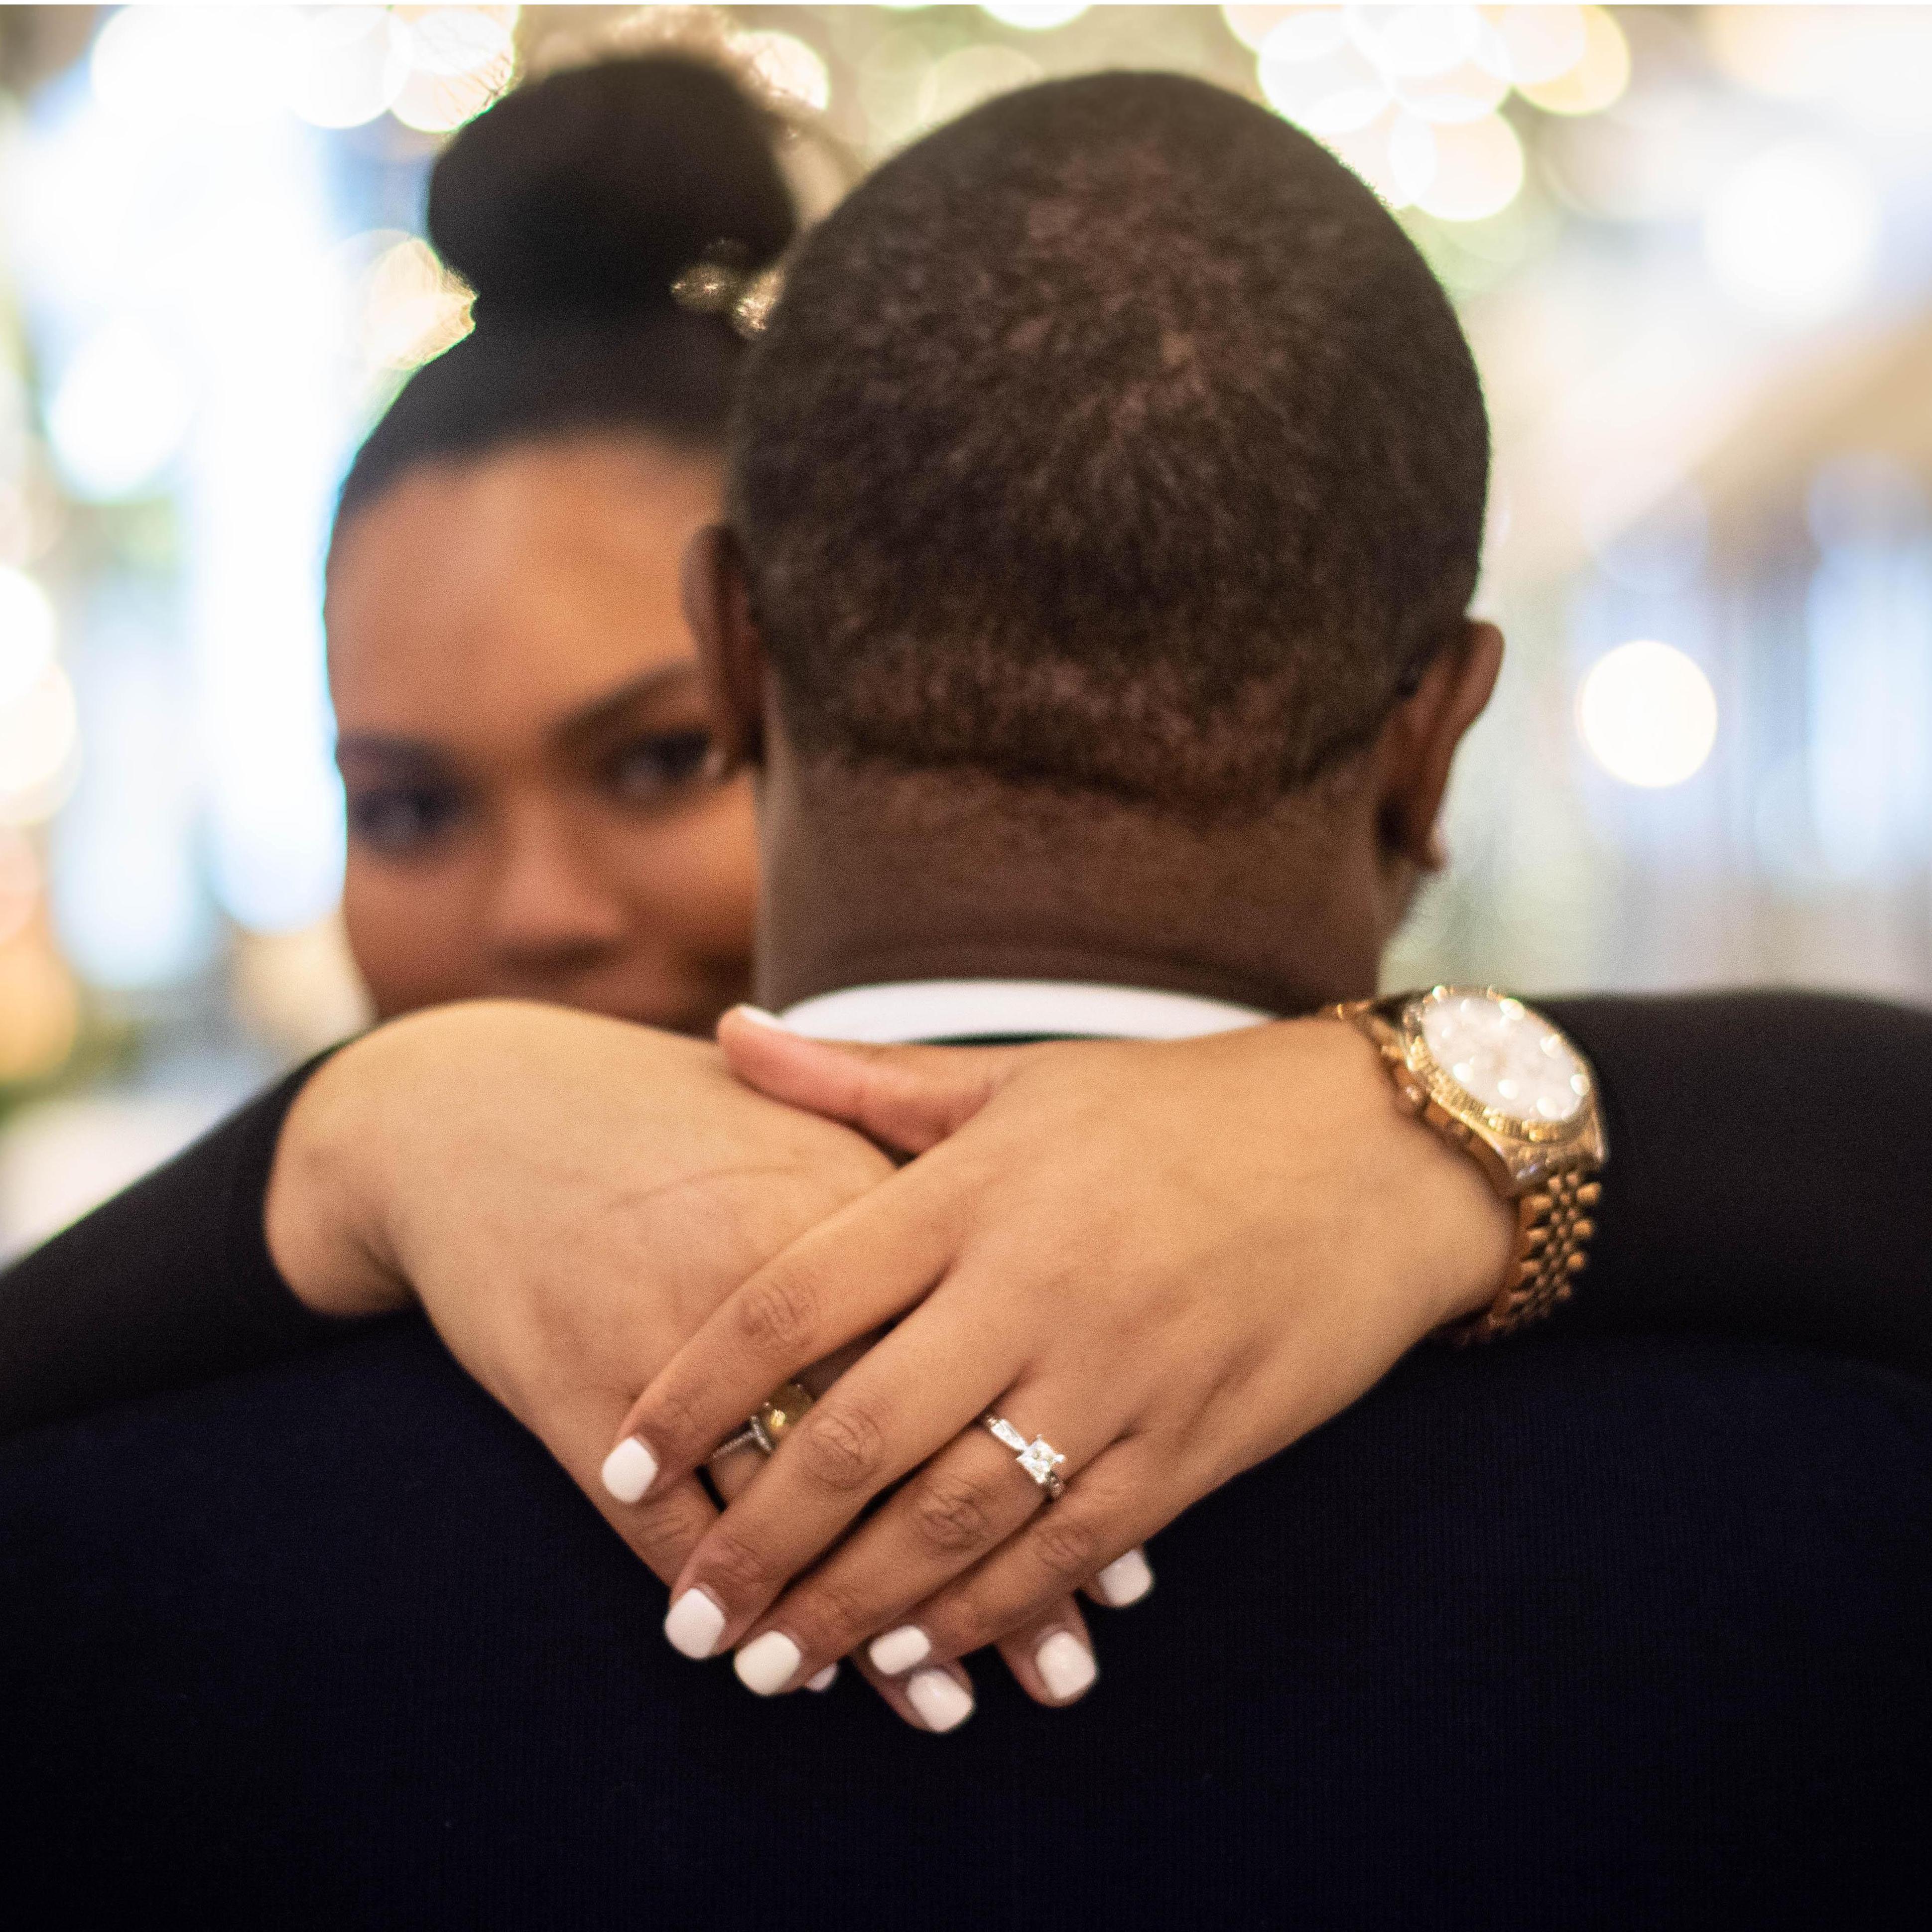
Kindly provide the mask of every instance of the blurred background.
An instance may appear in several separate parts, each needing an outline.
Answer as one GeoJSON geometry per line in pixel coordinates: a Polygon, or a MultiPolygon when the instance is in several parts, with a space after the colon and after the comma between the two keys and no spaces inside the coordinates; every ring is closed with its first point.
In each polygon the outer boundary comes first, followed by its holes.
{"type": "Polygon", "coordinates": [[[1462,309],[1487,384],[1498,452],[1482,603],[1512,644],[1499,698],[1463,757],[1447,827],[1453,860],[1390,962],[1391,982],[1458,976],[1535,990],[1801,982],[1932,1000],[1932,8],[1002,5],[992,7],[0,7],[0,1254],[28,1245],[176,1147],[267,1076],[358,1024],[363,1002],[335,922],[344,840],[322,665],[320,570],[333,495],[349,454],[405,374],[465,331],[467,297],[418,238],[427,167],[446,135],[524,74],[668,37],[720,46],[824,123],[795,156],[801,194],[821,211],[856,171],[988,95],[1048,75],[1117,65],[1180,68],[1252,94],[1328,142],[1395,207],[1462,309]]]}

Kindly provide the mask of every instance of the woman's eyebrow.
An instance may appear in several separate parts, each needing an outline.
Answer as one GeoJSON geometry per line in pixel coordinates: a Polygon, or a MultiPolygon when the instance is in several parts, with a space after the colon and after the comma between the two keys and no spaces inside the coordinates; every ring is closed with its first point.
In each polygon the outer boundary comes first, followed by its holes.
{"type": "Polygon", "coordinates": [[[406,736],[367,730],[356,730],[338,734],[334,754],[339,767],[345,760],[363,759],[440,771],[449,764],[446,754],[430,741],[406,736]]]}
{"type": "Polygon", "coordinates": [[[698,667],[695,659],[686,659],[655,667],[566,716],[553,728],[550,734],[554,742],[566,748],[599,739],[614,727],[627,722],[627,715],[639,702],[685,686],[698,677],[698,667]]]}

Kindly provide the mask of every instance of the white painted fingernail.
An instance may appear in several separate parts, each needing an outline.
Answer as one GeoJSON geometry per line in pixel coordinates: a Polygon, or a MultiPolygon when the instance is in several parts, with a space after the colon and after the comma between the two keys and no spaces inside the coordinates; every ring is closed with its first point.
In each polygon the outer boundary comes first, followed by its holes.
{"type": "Polygon", "coordinates": [[[773,1030],[787,1032],[792,1031],[778,1016],[767,1010],[750,1004],[741,1004],[734,1010],[740,1016],[758,1025],[773,1030]]]}
{"type": "Polygon", "coordinates": [[[897,1675],[924,1661],[932,1648],[928,1636],[916,1626],[906,1624],[886,1633],[873,1640],[868,1653],[874,1667],[886,1676],[897,1675]]]}
{"type": "Polygon", "coordinates": [[[1112,1607],[1125,1607],[1143,1598],[1153,1587],[1154,1575],[1143,1552],[1137,1548],[1131,1550],[1105,1568],[1096,1578],[1096,1587],[1105,1602],[1112,1607]]]}
{"type": "Polygon", "coordinates": [[[804,1688],[811,1692],[821,1693],[828,1690],[836,1680],[839,1673],[839,1665],[835,1662],[828,1665],[807,1680],[804,1688]]]}
{"type": "Polygon", "coordinates": [[[694,1588],[684,1592],[671,1606],[664,1624],[664,1635],[674,1648],[690,1658],[701,1660],[711,1655],[727,1621],[722,1609],[702,1591],[694,1588]]]}
{"type": "Polygon", "coordinates": [[[1046,1688],[1057,1700],[1065,1701],[1080,1695],[1096,1681],[1098,1667],[1090,1650],[1070,1631],[1059,1630],[1047,1636],[1036,1649],[1035,1663],[1046,1688]]]}
{"type": "Polygon", "coordinates": [[[620,1442],[606,1456],[602,1467],[602,1480],[608,1492],[616,1500],[628,1504],[639,1501],[658,1472],[656,1460],[644,1442],[633,1436],[620,1442]]]}
{"type": "Polygon", "coordinates": [[[936,1668],[920,1671],[907,1683],[906,1694],[916,1712],[931,1730],[943,1733],[955,1728],[973,1714],[974,1700],[969,1692],[946,1672],[936,1668]]]}
{"type": "Polygon", "coordinates": [[[747,1688],[760,1696],[772,1696],[791,1682],[802,1656],[797,1645],[782,1631],[770,1630],[738,1651],[734,1659],[735,1673],[747,1688]]]}

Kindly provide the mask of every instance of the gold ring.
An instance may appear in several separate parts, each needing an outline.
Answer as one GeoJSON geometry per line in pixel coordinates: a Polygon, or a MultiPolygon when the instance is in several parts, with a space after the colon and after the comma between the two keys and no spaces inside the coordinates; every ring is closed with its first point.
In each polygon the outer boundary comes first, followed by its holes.
{"type": "Polygon", "coordinates": [[[712,1460],[742,1448],[754,1446],[766,1457],[772,1454],[781,1440],[812,1406],[815,1398],[799,1383],[788,1381],[777,1389],[752,1413],[746,1426],[712,1451],[712,1460]]]}

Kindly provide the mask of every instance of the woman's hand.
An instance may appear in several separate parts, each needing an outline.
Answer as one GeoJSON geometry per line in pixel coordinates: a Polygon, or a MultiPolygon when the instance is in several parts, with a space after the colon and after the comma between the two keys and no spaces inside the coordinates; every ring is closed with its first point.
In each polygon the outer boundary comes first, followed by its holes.
{"type": "MultiPolygon", "coordinates": [[[[538,1436],[629,1547],[668,1582],[718,1514],[695,1477],[658,1486],[645,1501],[622,1499],[603,1480],[604,1459],[636,1392],[734,1289],[806,1230],[891,1174],[887,1159],[851,1130],[773,1102],[732,1078],[715,1047],[563,1009],[502,1001],[452,1006],[389,1024],[344,1048],[313,1076],[292,1109],[279,1143],[266,1215],[272,1253],[298,1295],[320,1312],[353,1316],[419,1304],[463,1367],[538,1436]]],[[[885,1684],[889,1702],[915,1724],[970,1703],[963,1672],[945,1672],[956,1690],[885,1684]]],[[[715,1480],[728,1497],[752,1479],[756,1456],[721,1462],[715,1480]]],[[[1027,1689],[1054,1702],[1030,1654],[1010,1658],[1027,1689]]],[[[730,1432],[769,1390],[762,1389],[713,1438],[730,1432]]]]}
{"type": "Polygon", "coordinates": [[[1506,1262],[1510,1220],[1477,1168],[1402,1112],[1372,1048],[1348,1026],[1295,1021],[1181,1043],[1084,1042],[1016,1049],[850,1048],[811,1042],[732,1015],[719,1035],[734,1070],[772,1096],[820,1109],[920,1158],[799,1240],[724,1303],[650,1386],[623,1425],[656,1466],[656,1491],[675,1489],[734,1418],[800,1367],[885,1322],[898,1325],[819,1402],[698,1545],[674,1586],[674,1604],[703,1599],[722,1615],[722,1642],[748,1647],[780,1632],[805,1676],[882,1633],[878,1659],[952,1660],[1003,1634],[1042,1628],[1067,1588],[1091,1577],[1136,1584],[1136,1546],[1203,1495],[1338,1412],[1440,1323],[1482,1305],[1506,1262]],[[979,1423],[990,1412],[1060,1453],[1066,1494],[1054,1503],[979,1423]]]}

